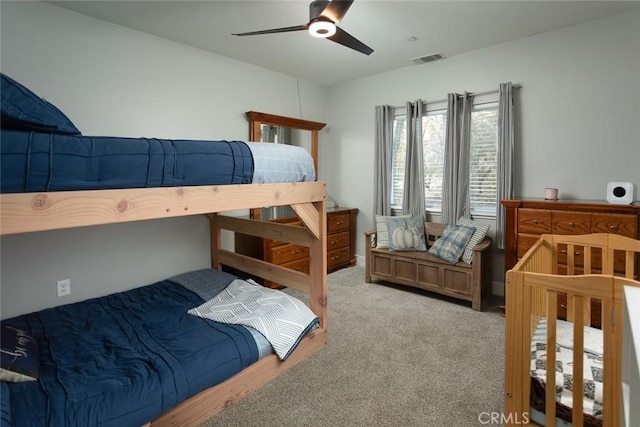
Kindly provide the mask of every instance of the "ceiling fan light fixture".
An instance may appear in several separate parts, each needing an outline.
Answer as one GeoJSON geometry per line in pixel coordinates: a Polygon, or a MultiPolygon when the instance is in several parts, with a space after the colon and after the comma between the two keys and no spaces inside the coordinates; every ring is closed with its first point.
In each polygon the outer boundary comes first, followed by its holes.
{"type": "Polygon", "coordinates": [[[320,18],[316,18],[310,23],[309,28],[309,32],[312,36],[320,38],[327,38],[333,36],[336,32],[336,25],[329,20],[320,18]]]}

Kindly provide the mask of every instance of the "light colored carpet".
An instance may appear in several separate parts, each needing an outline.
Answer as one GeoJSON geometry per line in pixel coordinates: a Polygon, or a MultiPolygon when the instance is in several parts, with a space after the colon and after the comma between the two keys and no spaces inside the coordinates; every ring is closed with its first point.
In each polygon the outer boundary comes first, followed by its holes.
{"type": "MultiPolygon", "coordinates": [[[[466,303],[440,297],[431,293],[390,285],[364,283],[364,267],[356,266],[328,275],[328,344],[320,351],[207,421],[204,426],[270,427],[295,426],[486,426],[487,413],[503,411],[504,319],[494,311],[476,312],[466,303]]],[[[289,290],[294,295],[305,300],[302,293],[289,290]]]]}

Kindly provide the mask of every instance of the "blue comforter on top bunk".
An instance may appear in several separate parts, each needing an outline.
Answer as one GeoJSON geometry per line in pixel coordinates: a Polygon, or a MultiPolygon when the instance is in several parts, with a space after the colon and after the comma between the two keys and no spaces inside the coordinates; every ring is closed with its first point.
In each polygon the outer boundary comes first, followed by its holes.
{"type": "Polygon", "coordinates": [[[248,145],[240,141],[202,141],[137,138],[95,137],[76,135],[19,131],[2,129],[0,144],[0,184],[2,193],[33,192],[119,188],[165,187],[197,185],[252,184],[254,170],[253,157],[248,145]]]}
{"type": "Polygon", "coordinates": [[[214,270],[203,270],[128,291],[49,309],[5,320],[1,323],[26,331],[37,340],[40,354],[39,380],[14,383],[1,382],[2,424],[21,426],[141,426],[187,398],[232,376],[258,359],[258,348],[251,332],[243,326],[222,324],[187,314],[187,310],[197,306],[228,284],[233,276],[214,270]],[[212,280],[219,282],[212,288],[212,280]]]}
{"type": "Polygon", "coordinates": [[[206,185],[245,184],[272,182],[302,182],[315,180],[314,164],[310,154],[302,147],[283,144],[264,144],[238,141],[186,140],[84,136],[66,115],[55,106],[4,74],[0,73],[0,128],[0,193],[9,193],[183,186],[206,185]]]}

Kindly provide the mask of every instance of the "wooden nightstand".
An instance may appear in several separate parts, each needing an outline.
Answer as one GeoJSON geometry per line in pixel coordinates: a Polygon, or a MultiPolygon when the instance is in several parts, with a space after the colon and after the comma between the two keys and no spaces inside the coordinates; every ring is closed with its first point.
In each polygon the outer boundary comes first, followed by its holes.
{"type": "MultiPolygon", "coordinates": [[[[356,262],[355,252],[356,218],[358,209],[352,208],[334,207],[336,208],[327,208],[327,272],[330,273],[344,267],[354,266],[356,262]]],[[[265,239],[239,234],[235,234],[235,241],[236,252],[298,271],[309,273],[309,252],[308,248],[269,239],[265,239]]],[[[296,217],[272,220],[279,222],[294,225],[302,225],[296,217]]],[[[282,288],[280,284],[269,281],[261,281],[265,287],[282,288]]]]}

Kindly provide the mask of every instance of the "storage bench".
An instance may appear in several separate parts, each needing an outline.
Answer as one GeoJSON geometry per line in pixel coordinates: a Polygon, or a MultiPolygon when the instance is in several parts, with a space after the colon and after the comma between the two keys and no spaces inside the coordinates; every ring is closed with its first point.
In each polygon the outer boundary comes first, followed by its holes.
{"type": "MultiPolygon", "coordinates": [[[[365,232],[366,246],[366,264],[365,268],[366,282],[371,284],[372,278],[393,283],[415,287],[472,302],[472,309],[480,311],[482,294],[491,294],[491,238],[485,237],[483,241],[476,245],[473,250],[473,260],[471,264],[460,261],[453,265],[444,260],[423,251],[393,251],[386,248],[377,248],[375,244],[376,231],[365,232]]],[[[428,247],[441,235],[445,229],[445,224],[425,222],[425,230],[428,247]]]]}

